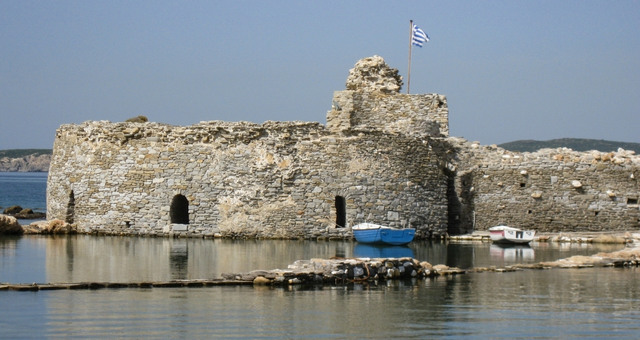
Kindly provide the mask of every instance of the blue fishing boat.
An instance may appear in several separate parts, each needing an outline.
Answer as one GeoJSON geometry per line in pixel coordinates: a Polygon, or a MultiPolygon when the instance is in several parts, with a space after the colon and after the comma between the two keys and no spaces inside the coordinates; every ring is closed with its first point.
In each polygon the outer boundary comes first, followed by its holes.
{"type": "Polygon", "coordinates": [[[353,234],[357,241],[363,243],[399,245],[409,244],[413,239],[415,235],[415,228],[403,228],[403,229],[384,226],[371,223],[362,223],[352,227],[353,234]]]}

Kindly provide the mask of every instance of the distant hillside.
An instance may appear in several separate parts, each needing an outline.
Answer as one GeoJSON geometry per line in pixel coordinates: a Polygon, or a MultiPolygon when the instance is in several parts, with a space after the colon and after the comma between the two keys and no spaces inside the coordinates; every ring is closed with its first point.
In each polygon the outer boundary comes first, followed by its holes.
{"type": "Polygon", "coordinates": [[[7,150],[0,150],[0,158],[6,157],[11,158],[18,158],[30,155],[38,156],[41,155],[52,155],[52,149],[9,149],[7,150]]]}
{"type": "Polygon", "coordinates": [[[565,147],[570,148],[576,151],[582,151],[597,150],[603,152],[617,151],[619,147],[628,150],[632,150],[639,154],[640,154],[640,143],[622,142],[588,139],[566,138],[545,141],[527,140],[522,140],[510,142],[498,145],[498,146],[510,151],[529,152],[533,152],[543,148],[558,148],[565,147]]]}
{"type": "Polygon", "coordinates": [[[0,172],[44,172],[48,171],[52,155],[52,149],[12,149],[10,150],[0,150],[0,172]]]}

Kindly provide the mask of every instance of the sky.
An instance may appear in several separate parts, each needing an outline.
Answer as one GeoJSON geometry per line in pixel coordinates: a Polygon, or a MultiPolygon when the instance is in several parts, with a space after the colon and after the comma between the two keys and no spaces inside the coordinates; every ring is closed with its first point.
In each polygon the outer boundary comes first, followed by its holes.
{"type": "Polygon", "coordinates": [[[122,121],[143,114],[151,121],[175,125],[190,125],[205,121],[308,121],[325,123],[334,91],[344,90],[348,72],[360,58],[381,55],[390,67],[398,69],[407,84],[410,19],[422,28],[432,39],[421,48],[412,48],[411,94],[436,93],[448,96],[450,135],[487,145],[526,139],[587,138],[640,143],[640,1],[545,0],[527,1],[234,1],[94,0],[90,1],[0,0],[0,149],[51,148],[58,126],[92,120],[122,121]]]}

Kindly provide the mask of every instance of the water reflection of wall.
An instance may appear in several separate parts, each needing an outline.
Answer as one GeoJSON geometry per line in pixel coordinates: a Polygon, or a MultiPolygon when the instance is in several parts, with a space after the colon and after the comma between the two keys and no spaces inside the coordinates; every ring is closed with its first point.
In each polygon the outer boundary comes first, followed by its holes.
{"type": "MultiPolygon", "coordinates": [[[[46,278],[48,282],[82,282],[86,281],[105,282],[121,282],[184,279],[209,279],[221,277],[222,273],[241,273],[259,269],[284,269],[297,260],[338,257],[373,256],[388,254],[387,250],[374,249],[374,253],[363,254],[358,243],[334,241],[258,240],[237,240],[177,238],[103,237],[77,235],[68,237],[45,237],[37,239],[46,244],[46,278]]],[[[600,251],[611,251],[620,249],[621,245],[593,245],[533,244],[530,251],[515,253],[508,249],[501,252],[503,260],[495,258],[497,252],[491,252],[491,243],[477,244],[449,244],[437,242],[414,242],[407,247],[401,247],[395,256],[412,256],[418,260],[462,268],[512,264],[516,262],[535,262],[550,261],[575,255],[592,255],[600,251]]]]}
{"type": "Polygon", "coordinates": [[[69,237],[53,237],[48,239],[47,250],[47,279],[51,282],[81,282],[85,281],[108,282],[126,282],[138,280],[157,280],[170,278],[171,271],[170,254],[172,242],[176,240],[150,238],[142,240],[128,237],[109,237],[71,236],[69,237]]]}
{"type": "Polygon", "coordinates": [[[551,261],[576,255],[590,256],[599,252],[609,252],[619,250],[625,246],[618,244],[569,243],[543,242],[544,243],[535,242],[528,246],[513,246],[507,245],[502,248],[489,242],[447,243],[424,241],[415,241],[410,245],[413,250],[415,258],[434,264],[443,264],[464,269],[478,267],[494,266],[498,267],[520,263],[531,263],[551,261]]]}
{"type": "Polygon", "coordinates": [[[183,279],[188,277],[188,269],[189,265],[188,260],[189,259],[188,244],[186,239],[176,239],[172,241],[184,241],[182,242],[172,242],[170,245],[169,261],[171,278],[174,279],[183,279]]]}
{"type": "Polygon", "coordinates": [[[238,240],[167,238],[103,237],[81,235],[66,237],[56,237],[46,238],[46,277],[48,282],[121,282],[186,279],[204,279],[219,278],[222,273],[239,273],[259,269],[285,268],[296,260],[315,258],[348,257],[352,255],[353,244],[349,242],[326,242],[283,240],[238,240]]]}
{"type": "Polygon", "coordinates": [[[0,257],[5,258],[9,257],[10,256],[15,256],[17,247],[18,237],[13,237],[9,236],[9,237],[3,235],[3,237],[0,237],[0,257]]]}

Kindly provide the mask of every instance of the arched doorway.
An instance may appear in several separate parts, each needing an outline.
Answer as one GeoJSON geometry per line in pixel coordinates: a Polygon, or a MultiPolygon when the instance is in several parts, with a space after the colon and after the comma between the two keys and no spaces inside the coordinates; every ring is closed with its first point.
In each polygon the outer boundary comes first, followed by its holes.
{"type": "Polygon", "coordinates": [[[170,219],[172,224],[189,224],[189,203],[187,199],[184,195],[178,194],[173,197],[170,207],[170,219]]]}
{"type": "Polygon", "coordinates": [[[335,197],[336,219],[336,226],[340,228],[342,227],[346,227],[346,201],[344,197],[342,196],[337,196],[335,197]]]}
{"type": "Polygon", "coordinates": [[[74,223],[75,207],[75,196],[73,190],[72,190],[69,195],[69,199],[68,201],[65,219],[66,224],[67,223],[72,224],[74,223]]]}

